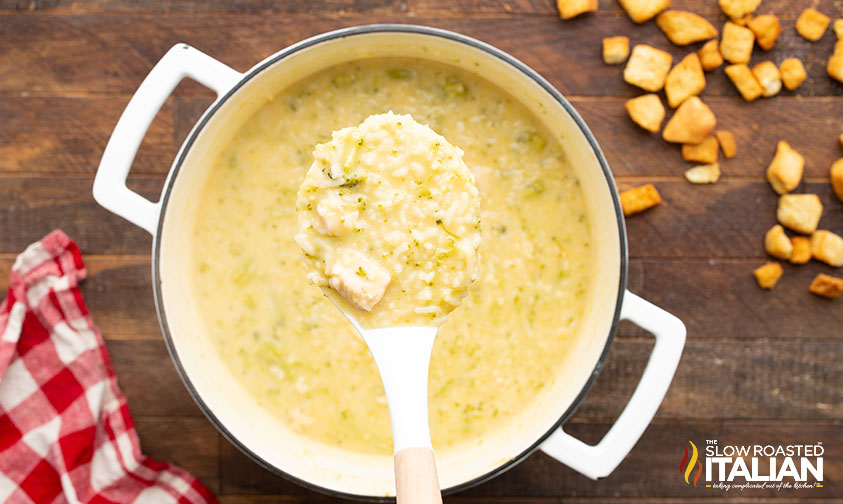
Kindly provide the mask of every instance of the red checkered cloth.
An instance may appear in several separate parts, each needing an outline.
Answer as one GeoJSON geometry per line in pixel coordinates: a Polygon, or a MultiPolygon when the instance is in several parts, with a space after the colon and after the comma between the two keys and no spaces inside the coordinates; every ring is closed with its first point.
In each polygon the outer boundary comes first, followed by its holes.
{"type": "Polygon", "coordinates": [[[79,249],[63,232],[57,230],[28,248],[17,258],[11,273],[7,298],[0,306],[0,503],[185,503],[200,504],[217,502],[214,496],[197,480],[183,469],[143,457],[125,398],[119,388],[104,342],[85,305],[77,284],[87,275],[79,249]]]}

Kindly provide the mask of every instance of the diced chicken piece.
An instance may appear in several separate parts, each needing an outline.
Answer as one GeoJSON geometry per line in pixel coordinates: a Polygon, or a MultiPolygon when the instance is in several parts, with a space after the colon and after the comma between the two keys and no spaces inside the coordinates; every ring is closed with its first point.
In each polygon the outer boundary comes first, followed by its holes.
{"type": "Polygon", "coordinates": [[[360,213],[356,210],[349,210],[344,207],[341,197],[337,194],[332,192],[317,204],[317,213],[319,217],[319,222],[322,233],[332,236],[338,236],[346,233],[352,230],[358,219],[360,213]]]}
{"type": "Polygon", "coordinates": [[[351,249],[345,248],[339,250],[326,271],[329,278],[329,285],[345,299],[362,310],[369,311],[382,299],[391,280],[389,273],[363,254],[351,249]]]}

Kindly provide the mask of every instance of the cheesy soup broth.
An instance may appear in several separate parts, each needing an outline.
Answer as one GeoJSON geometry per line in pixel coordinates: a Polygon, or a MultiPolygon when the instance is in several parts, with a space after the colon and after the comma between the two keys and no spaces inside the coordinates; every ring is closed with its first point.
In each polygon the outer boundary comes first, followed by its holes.
{"type": "Polygon", "coordinates": [[[385,396],[368,348],[317,286],[308,285],[302,253],[293,238],[297,231],[296,192],[311,164],[314,145],[327,141],[334,129],[358,124],[369,115],[387,112],[410,114],[465,151],[464,160],[474,175],[480,193],[482,235],[479,274],[460,307],[448,316],[435,343],[430,372],[430,417],[433,442],[437,450],[455,449],[466,443],[480,443],[498,428],[517,422],[525,404],[540,400],[565,362],[583,314],[592,275],[588,218],[578,181],[568,165],[564,150],[523,105],[485,80],[457,68],[409,59],[377,59],[349,63],[317,73],[278,93],[243,126],[217,160],[201,193],[192,245],[194,286],[207,333],[231,370],[260,405],[296,431],[328,444],[359,452],[390,454],[391,434],[385,396]]]}

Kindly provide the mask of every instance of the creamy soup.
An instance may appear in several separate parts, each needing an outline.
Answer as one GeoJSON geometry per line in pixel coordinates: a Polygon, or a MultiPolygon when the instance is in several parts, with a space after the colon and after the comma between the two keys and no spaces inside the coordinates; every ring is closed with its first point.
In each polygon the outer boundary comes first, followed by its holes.
{"type": "Polygon", "coordinates": [[[298,192],[297,205],[299,228],[295,240],[303,249],[311,283],[323,287],[341,308],[364,327],[439,326],[466,294],[468,286],[477,276],[477,249],[480,243],[479,193],[474,183],[474,176],[463,161],[463,152],[426,126],[407,115],[388,113],[369,116],[361,124],[334,132],[330,141],[317,145],[313,154],[314,159],[298,192]]]}
{"type": "Polygon", "coordinates": [[[379,59],[347,63],[308,77],[273,97],[243,126],[217,160],[202,191],[192,245],[194,290],[202,309],[205,326],[223,359],[259,404],[296,431],[330,445],[365,453],[391,454],[391,431],[385,397],[377,371],[363,341],[317,286],[308,284],[301,248],[293,241],[297,230],[296,193],[313,158],[314,145],[327,141],[335,128],[358,124],[369,115],[388,112],[408,114],[462,148],[481,195],[481,235],[479,275],[461,304],[441,326],[432,357],[430,375],[430,420],[434,448],[441,451],[492,438],[496,429],[517,423],[524,404],[542,400],[577,336],[592,278],[589,228],[582,191],[562,148],[520,102],[478,76],[457,68],[408,59],[379,59]]]}

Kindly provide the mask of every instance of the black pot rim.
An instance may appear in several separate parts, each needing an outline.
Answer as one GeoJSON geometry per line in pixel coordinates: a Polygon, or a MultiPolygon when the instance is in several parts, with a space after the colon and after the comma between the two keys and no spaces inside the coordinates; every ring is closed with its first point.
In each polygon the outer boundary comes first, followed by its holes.
{"type": "Polygon", "coordinates": [[[554,99],[573,119],[586,138],[602,170],[612,198],[618,226],[620,253],[620,274],[616,304],[611,327],[604,348],[587,382],[572,403],[547,432],[538,437],[532,444],[516,456],[488,472],[467,482],[444,490],[445,494],[456,493],[478,485],[498,476],[518,464],[533,452],[558,428],[571,417],[594,384],[603,367],[617,331],[627,281],[628,257],[625,223],[613,177],[607,162],[594,136],[578,113],[562,94],[537,72],[507,53],[481,41],[455,32],[421,25],[391,24],[371,24],[351,27],[328,32],[309,38],[287,47],[249,70],[237,84],[205,111],[184,142],[167,179],[162,194],[160,216],[152,247],[152,272],[155,305],[166,346],[181,379],[193,399],[203,413],[226,439],[252,460],[271,472],[304,487],[333,497],[372,502],[392,502],[394,498],[347,493],[316,485],[279,469],[257,455],[237,439],[214,414],[197,393],[178,356],[167,320],[162,297],[160,272],[161,234],[173,185],[190,149],[203,129],[222,105],[245,84],[271,66],[297,52],[324,42],[347,37],[377,33],[408,33],[438,37],[468,45],[496,57],[530,78],[554,99]]]}

